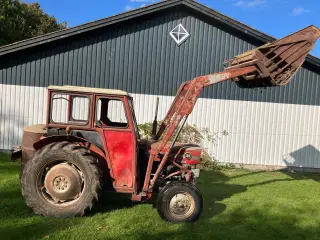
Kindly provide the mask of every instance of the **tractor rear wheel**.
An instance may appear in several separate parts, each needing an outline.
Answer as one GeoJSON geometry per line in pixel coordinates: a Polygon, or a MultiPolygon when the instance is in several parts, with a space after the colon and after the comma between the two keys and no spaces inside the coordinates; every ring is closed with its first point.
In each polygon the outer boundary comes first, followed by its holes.
{"type": "Polygon", "coordinates": [[[159,194],[157,200],[156,204],[159,215],[164,219],[170,222],[187,222],[194,221],[198,219],[202,211],[203,200],[200,192],[193,184],[186,182],[176,181],[178,182],[172,182],[166,185],[159,194]]]}
{"type": "Polygon", "coordinates": [[[98,165],[98,160],[90,154],[89,150],[76,144],[68,142],[57,142],[45,146],[36,152],[34,158],[27,162],[21,176],[21,180],[22,194],[25,199],[28,206],[33,209],[36,214],[53,217],[64,217],[83,216],[87,210],[92,208],[94,204],[98,199],[98,196],[101,189],[101,176],[98,165]]]}

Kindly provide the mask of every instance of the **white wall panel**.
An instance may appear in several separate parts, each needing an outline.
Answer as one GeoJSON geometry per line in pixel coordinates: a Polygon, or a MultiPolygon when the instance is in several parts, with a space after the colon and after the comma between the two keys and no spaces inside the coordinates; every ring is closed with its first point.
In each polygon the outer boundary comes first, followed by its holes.
{"type": "MultiPolygon", "coordinates": [[[[188,121],[190,125],[194,124],[199,128],[209,128],[211,132],[217,134],[216,145],[212,143],[207,144],[209,151],[213,153],[215,158],[221,162],[249,164],[277,165],[282,166],[289,165],[296,166],[320,168],[320,130],[318,122],[320,118],[320,107],[315,105],[306,105],[271,103],[248,101],[209,99],[200,98],[188,121]]],[[[24,126],[45,122],[46,94],[46,88],[11,85],[0,85],[0,149],[9,149],[14,145],[20,145],[24,126]]],[[[138,123],[150,122],[153,120],[156,100],[157,95],[132,94],[138,123]]],[[[174,97],[159,96],[159,120],[164,117],[174,97]]]]}
{"type": "Polygon", "coordinates": [[[0,149],[11,149],[11,146],[20,145],[22,137],[23,131],[23,127],[29,125],[36,123],[44,123],[45,119],[45,115],[47,98],[46,89],[42,87],[29,87],[14,85],[8,85],[0,84],[0,149]]]}

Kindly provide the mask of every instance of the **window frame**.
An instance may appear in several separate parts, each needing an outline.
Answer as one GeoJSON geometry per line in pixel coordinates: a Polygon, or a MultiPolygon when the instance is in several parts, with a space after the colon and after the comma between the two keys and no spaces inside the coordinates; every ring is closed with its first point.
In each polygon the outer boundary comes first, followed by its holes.
{"type": "Polygon", "coordinates": [[[137,139],[140,139],[140,135],[137,121],[135,112],[133,98],[131,97],[132,98],[128,98],[128,104],[130,109],[131,119],[132,117],[133,128],[137,139]]]}
{"type": "MultiPolygon", "coordinates": [[[[99,99],[103,98],[105,99],[114,100],[122,102],[123,107],[126,119],[126,127],[110,126],[107,125],[103,126],[99,126],[99,128],[106,128],[111,129],[109,128],[116,129],[129,129],[130,127],[130,122],[128,117],[127,108],[126,110],[126,105],[123,98],[114,97],[110,96],[106,96],[96,95],[96,99],[94,109],[95,109],[94,116],[94,122],[98,121],[97,116],[97,108],[99,99]]],[[[102,105],[101,106],[102,108],[102,105]]]]}
{"type": "Polygon", "coordinates": [[[81,123],[87,122],[85,123],[88,124],[90,115],[90,99],[88,97],[84,96],[74,96],[73,93],[71,97],[73,98],[73,99],[70,105],[70,112],[71,110],[70,115],[69,119],[73,122],[73,121],[81,123]],[[75,97],[82,98],[87,98],[89,100],[88,103],[88,113],[87,120],[85,120],[75,119],[73,116],[73,110],[74,102],[74,98],[77,98],[75,97]]]}
{"type": "Polygon", "coordinates": [[[62,92],[54,91],[56,92],[51,92],[50,99],[50,107],[49,120],[49,124],[69,125],[73,125],[86,126],[89,124],[90,120],[90,111],[91,107],[90,100],[91,100],[90,96],[83,94],[68,92],[62,92]],[[76,121],[68,122],[57,122],[53,120],[52,115],[53,105],[54,95],[60,95],[75,96],[79,96],[82,98],[87,98],[88,100],[88,107],[87,120],[84,120],[80,122],[75,119],[73,119],[72,112],[73,103],[72,105],[70,101],[71,100],[67,100],[70,106],[70,111],[69,109],[69,105],[67,108],[67,115],[69,115],[69,118],[76,121]]]}

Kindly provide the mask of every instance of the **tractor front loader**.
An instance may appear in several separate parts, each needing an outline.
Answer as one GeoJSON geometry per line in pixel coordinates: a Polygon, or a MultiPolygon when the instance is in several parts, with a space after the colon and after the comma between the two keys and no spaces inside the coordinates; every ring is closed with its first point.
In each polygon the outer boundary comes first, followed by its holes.
{"type": "Polygon", "coordinates": [[[200,172],[199,167],[202,148],[196,145],[176,143],[177,138],[189,115],[192,111],[203,88],[224,81],[231,79],[241,87],[266,87],[286,85],[298,70],[320,35],[320,30],[314,26],[310,26],[282,39],[242,54],[227,62],[228,65],[223,72],[198,77],[181,85],[171,106],[158,131],[155,118],[152,134],[152,140],[144,140],[140,139],[131,96],[126,92],[119,90],[66,86],[48,86],[48,94],[47,119],[45,124],[25,127],[22,142],[22,151],[21,182],[22,192],[27,204],[37,214],[54,217],[63,217],[82,216],[98,201],[101,190],[110,189],[117,192],[130,194],[133,201],[147,201],[153,196],[157,196],[156,206],[161,217],[170,222],[195,221],[200,216],[202,209],[202,196],[195,184],[200,172]]]}

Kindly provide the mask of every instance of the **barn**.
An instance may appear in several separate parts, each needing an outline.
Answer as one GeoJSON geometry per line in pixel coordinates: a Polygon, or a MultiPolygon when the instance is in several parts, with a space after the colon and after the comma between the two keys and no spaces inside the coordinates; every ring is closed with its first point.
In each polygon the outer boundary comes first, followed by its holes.
{"type": "MultiPolygon", "coordinates": [[[[195,77],[223,70],[223,62],[238,54],[274,40],[274,38],[226,16],[193,0],[168,0],[75,27],[4,46],[0,48],[0,149],[10,149],[14,145],[20,145],[24,126],[45,122],[47,85],[71,85],[125,90],[133,96],[138,123],[152,122],[157,97],[160,97],[159,118],[163,118],[180,84],[195,77]]],[[[318,121],[320,117],[320,59],[309,55],[303,66],[289,85],[282,87],[262,89],[244,89],[231,82],[222,83],[205,89],[187,122],[201,129],[209,129],[213,136],[213,140],[206,142],[206,147],[219,162],[241,164],[256,166],[291,166],[303,168],[320,168],[320,129],[318,121]]]]}

